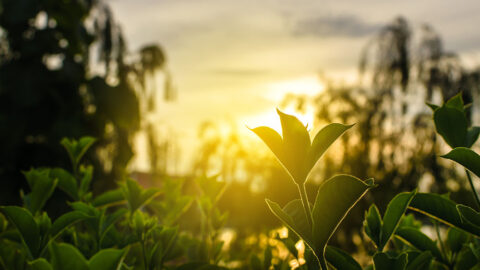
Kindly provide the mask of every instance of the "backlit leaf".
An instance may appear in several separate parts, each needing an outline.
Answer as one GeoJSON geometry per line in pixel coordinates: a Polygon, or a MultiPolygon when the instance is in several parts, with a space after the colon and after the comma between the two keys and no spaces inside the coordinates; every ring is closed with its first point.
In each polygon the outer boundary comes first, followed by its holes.
{"type": "Polygon", "coordinates": [[[397,195],[392,199],[388,205],[385,213],[383,219],[383,223],[380,240],[379,249],[381,252],[398,226],[410,202],[415,195],[416,191],[412,192],[407,192],[401,193],[397,195]]]}
{"type": "Polygon", "coordinates": [[[358,201],[372,186],[367,184],[359,179],[349,175],[337,175],[326,181],[320,186],[312,212],[313,220],[313,231],[314,251],[318,257],[323,257],[324,250],[328,241],[346,215],[350,210],[358,201]]]}
{"type": "Polygon", "coordinates": [[[471,171],[476,175],[480,177],[480,156],[476,153],[470,149],[463,147],[457,147],[449,152],[449,153],[441,157],[446,158],[454,161],[460,164],[466,168],[467,169],[471,171]]]}

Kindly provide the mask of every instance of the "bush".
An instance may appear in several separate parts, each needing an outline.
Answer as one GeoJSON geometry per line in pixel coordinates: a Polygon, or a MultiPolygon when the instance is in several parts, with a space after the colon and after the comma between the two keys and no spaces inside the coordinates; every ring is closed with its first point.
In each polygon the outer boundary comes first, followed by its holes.
{"type": "MultiPolygon", "coordinates": [[[[0,206],[0,266],[4,269],[225,269],[288,269],[295,266],[301,269],[362,269],[361,264],[350,254],[336,247],[328,245],[329,240],[351,208],[375,185],[373,179],[362,180],[350,175],[337,175],[323,182],[318,190],[315,202],[311,204],[305,189],[305,183],[312,168],[333,142],[352,126],[335,123],[325,126],[311,141],[305,126],[295,117],[278,111],[282,125],[282,136],[266,126],[252,129],[267,145],[287,171],[298,188],[299,197],[283,207],[267,199],[268,207],[290,231],[287,235],[272,235],[262,253],[242,254],[243,261],[235,263],[226,259],[220,233],[229,215],[220,211],[217,205],[226,183],[217,181],[215,177],[200,177],[195,182],[201,193],[196,197],[185,195],[182,191],[183,181],[166,179],[159,188],[143,188],[134,180],[128,179],[116,189],[94,196],[90,188],[94,167],[82,164],[82,157],[95,142],[95,138],[85,137],[78,140],[61,140],[72,163],[72,172],[59,168],[37,168],[24,173],[31,192],[22,195],[23,206],[0,206]],[[70,211],[53,220],[42,208],[57,188],[69,196],[70,211]],[[201,232],[196,234],[179,228],[177,221],[195,201],[201,213],[201,232]],[[300,239],[305,244],[304,248],[296,244],[300,239]],[[279,253],[282,248],[288,255],[279,253]]],[[[372,248],[364,269],[472,269],[480,266],[480,214],[472,207],[455,203],[446,195],[413,191],[399,193],[391,199],[383,216],[373,203],[365,213],[364,232],[370,240],[372,248]]],[[[441,106],[429,105],[433,111],[433,117],[437,131],[453,149],[443,157],[463,165],[479,209],[480,203],[470,172],[480,177],[480,156],[470,149],[478,138],[480,127],[469,127],[466,114],[466,109],[460,93],[441,106]]]]}

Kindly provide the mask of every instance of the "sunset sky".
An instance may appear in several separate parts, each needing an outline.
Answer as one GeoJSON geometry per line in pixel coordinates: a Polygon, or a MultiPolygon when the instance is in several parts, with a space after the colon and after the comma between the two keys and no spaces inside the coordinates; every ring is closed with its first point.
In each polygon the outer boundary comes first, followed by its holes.
{"type": "MultiPolygon", "coordinates": [[[[318,74],[348,83],[354,81],[360,52],[367,42],[384,25],[400,15],[407,19],[415,33],[423,23],[430,23],[443,38],[445,50],[458,52],[467,65],[474,66],[480,64],[480,33],[478,29],[480,6],[478,0],[462,1],[414,0],[396,1],[374,0],[359,1],[289,0],[241,1],[219,0],[109,0],[116,20],[120,23],[131,51],[150,43],[160,44],[168,57],[168,66],[178,93],[177,101],[170,103],[161,103],[155,118],[159,125],[173,130],[182,144],[188,144],[194,141],[197,128],[204,120],[212,120],[241,126],[276,125],[270,122],[276,117],[275,109],[286,92],[293,92],[313,95],[322,89],[322,81],[318,79],[318,74]]],[[[184,154],[183,158],[188,158],[188,154],[184,154]]]]}

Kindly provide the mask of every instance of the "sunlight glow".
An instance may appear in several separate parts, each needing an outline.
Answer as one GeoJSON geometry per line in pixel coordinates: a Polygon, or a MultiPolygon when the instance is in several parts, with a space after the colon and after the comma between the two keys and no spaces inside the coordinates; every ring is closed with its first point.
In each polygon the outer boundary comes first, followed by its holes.
{"type": "MultiPolygon", "coordinates": [[[[253,128],[260,126],[268,126],[276,131],[280,134],[282,134],[281,122],[279,116],[276,111],[272,109],[246,118],[246,122],[248,127],[253,128]]],[[[281,111],[286,113],[291,114],[298,118],[307,128],[310,132],[313,128],[314,116],[313,111],[308,110],[304,113],[300,113],[292,108],[288,107],[289,108],[280,108],[281,111]]]]}
{"type": "Polygon", "coordinates": [[[313,75],[297,78],[271,83],[267,85],[267,98],[272,100],[276,102],[281,102],[287,94],[304,95],[311,97],[317,95],[325,89],[325,85],[320,81],[318,77],[313,75]]]}

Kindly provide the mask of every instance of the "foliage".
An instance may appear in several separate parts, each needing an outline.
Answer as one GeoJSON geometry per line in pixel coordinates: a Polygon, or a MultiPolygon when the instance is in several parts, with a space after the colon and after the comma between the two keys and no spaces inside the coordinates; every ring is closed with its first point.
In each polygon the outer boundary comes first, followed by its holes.
{"type": "MultiPolygon", "coordinates": [[[[146,113],[143,108],[148,99],[154,100],[150,93],[145,95],[145,81],[157,70],[162,69],[165,63],[163,52],[157,45],[150,45],[140,49],[138,60],[128,60],[126,46],[121,29],[116,23],[108,6],[101,0],[90,1],[78,0],[68,1],[0,0],[0,144],[3,151],[0,157],[0,177],[5,180],[0,183],[0,200],[1,204],[20,203],[19,190],[29,186],[20,172],[35,167],[67,167],[69,160],[56,145],[63,137],[76,138],[89,135],[96,137],[98,141],[87,155],[88,162],[96,167],[93,186],[97,191],[115,187],[115,181],[124,177],[126,165],[132,156],[132,137],[141,127],[140,116],[146,113]],[[94,181],[101,178],[101,182],[94,181]]],[[[47,206],[47,210],[56,217],[67,207],[47,206]]],[[[57,204],[65,198],[58,198],[57,204]]]]}
{"type": "MultiPolygon", "coordinates": [[[[470,206],[457,203],[445,195],[413,191],[397,193],[390,201],[383,214],[375,204],[371,204],[365,214],[363,225],[365,236],[370,239],[371,247],[367,260],[357,261],[359,254],[351,254],[328,243],[330,239],[351,209],[374,186],[372,178],[364,181],[353,176],[341,174],[323,182],[318,189],[314,204],[310,203],[305,191],[308,174],[316,162],[335,140],[351,127],[339,124],[329,124],[317,134],[312,142],[306,129],[296,117],[278,111],[282,124],[282,136],[265,127],[252,129],[271,149],[297,185],[300,199],[293,200],[282,207],[277,203],[267,199],[267,206],[289,230],[287,235],[277,235],[269,239],[262,252],[244,253],[237,264],[230,260],[220,235],[229,215],[217,207],[226,187],[225,182],[218,181],[217,177],[201,177],[194,180],[199,192],[195,200],[201,215],[201,231],[197,234],[181,228],[177,222],[193,203],[195,198],[182,192],[183,181],[165,180],[162,187],[144,189],[134,180],[128,179],[118,188],[95,196],[91,191],[92,168],[82,165],[82,157],[95,141],[87,137],[78,141],[66,139],[62,142],[72,162],[72,172],[58,168],[33,169],[24,173],[31,191],[23,195],[23,206],[0,206],[0,266],[5,269],[62,269],[66,266],[78,269],[290,269],[293,261],[301,269],[471,269],[480,265],[480,213],[470,206]],[[69,196],[70,211],[53,219],[43,210],[46,203],[57,188],[69,196]]],[[[457,162],[479,177],[480,159],[470,148],[478,138],[477,133],[467,134],[476,128],[463,127],[457,132],[443,128],[453,117],[466,116],[463,101],[458,94],[441,106],[430,105],[434,112],[433,117],[439,135],[455,148],[443,157],[457,162]]],[[[478,196],[472,184],[472,194],[478,196]]]]}
{"type": "Polygon", "coordinates": [[[0,206],[0,268],[5,269],[161,269],[169,268],[190,269],[222,269],[216,265],[220,260],[222,241],[218,239],[218,233],[225,221],[226,215],[219,212],[215,205],[222,193],[224,185],[213,178],[198,179],[198,184],[204,194],[197,199],[205,212],[206,233],[211,241],[207,246],[192,235],[179,231],[176,221],[192,203],[192,197],[175,193],[179,186],[167,181],[163,189],[154,188],[142,189],[135,180],[128,179],[119,188],[94,196],[91,191],[92,167],[84,167],[81,163],[82,157],[95,141],[89,137],[84,137],[77,141],[65,139],[61,141],[73,163],[73,172],[58,168],[44,169],[33,169],[25,173],[31,192],[23,196],[23,207],[15,206],[0,206]],[[45,202],[51,199],[53,191],[58,188],[63,191],[69,198],[70,211],[53,220],[43,210],[45,202]],[[188,254],[193,248],[202,257],[190,258],[188,254]],[[159,213],[158,217],[149,213],[159,213]]]}

